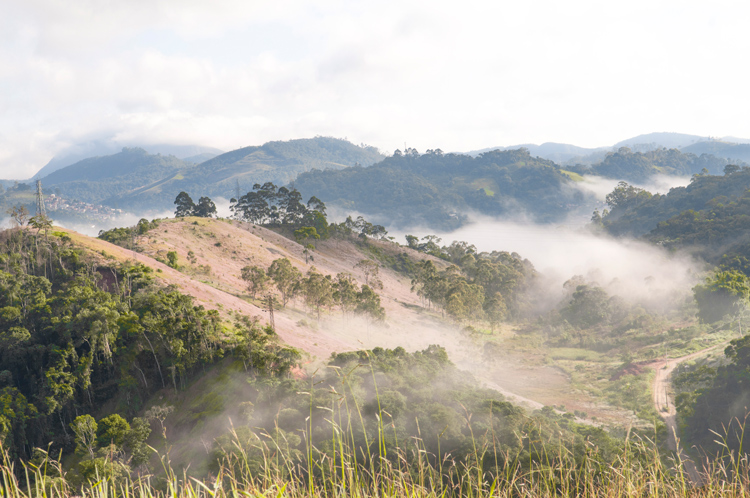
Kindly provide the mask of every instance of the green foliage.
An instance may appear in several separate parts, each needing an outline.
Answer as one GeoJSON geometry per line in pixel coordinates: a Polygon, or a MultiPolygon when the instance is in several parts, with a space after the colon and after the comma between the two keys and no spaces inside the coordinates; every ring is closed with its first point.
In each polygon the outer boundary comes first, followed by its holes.
{"type": "Polygon", "coordinates": [[[724,352],[728,364],[719,364],[715,367],[700,363],[684,369],[676,376],[675,385],[679,393],[676,399],[678,414],[686,435],[691,444],[697,444],[710,454],[728,450],[745,452],[750,439],[750,435],[744,430],[747,417],[750,398],[750,334],[741,338],[732,340],[724,352]]]}
{"type": "MultiPolygon", "coordinates": [[[[402,348],[351,352],[332,355],[327,368],[305,381],[278,384],[246,395],[244,404],[253,408],[246,412],[247,423],[235,426],[232,433],[216,438],[213,456],[218,462],[230,456],[239,457],[228,465],[247,465],[251,472],[262,472],[266,468],[263,447],[300,461],[300,468],[306,468],[311,457],[316,463],[325,453],[329,460],[345,446],[364,468],[381,469],[400,463],[406,471],[425,462],[438,466],[453,461],[477,466],[480,473],[491,480],[498,468],[511,461],[524,467],[546,459],[541,445],[552,444],[581,463],[586,459],[588,444],[603,449],[607,459],[615,458],[620,445],[602,429],[580,425],[547,409],[528,415],[524,410],[509,403],[497,392],[481,388],[472,376],[459,370],[452,364],[443,348],[431,346],[423,351],[408,353],[402,348]],[[418,451],[401,453],[398,447],[418,437],[418,451]],[[274,408],[268,409],[266,399],[275,399],[274,408]],[[295,434],[304,427],[305,440],[295,434]]],[[[313,476],[318,478],[323,467],[315,467],[313,476]]]]}
{"type": "Polygon", "coordinates": [[[168,251],[167,254],[167,263],[169,267],[177,269],[178,267],[178,257],[176,251],[168,251]]]}
{"type": "Polygon", "coordinates": [[[257,294],[262,294],[267,290],[269,281],[271,280],[264,269],[258,266],[244,266],[241,271],[241,278],[248,283],[248,289],[251,293],[253,298],[255,298],[257,294]]]}
{"type": "Polygon", "coordinates": [[[561,315],[570,323],[579,328],[589,328],[600,324],[608,320],[611,313],[610,306],[610,299],[606,292],[599,287],[584,285],[579,285],[576,289],[569,304],[561,311],[561,315]]]}
{"type": "Polygon", "coordinates": [[[617,151],[608,153],[601,162],[593,166],[585,172],[605,177],[637,182],[644,182],[654,175],[659,174],[686,176],[699,173],[704,170],[712,174],[720,174],[728,163],[726,159],[707,154],[696,155],[691,153],[684,153],[677,149],[669,149],[663,148],[645,152],[634,152],[626,147],[621,147],[617,151]]]}
{"type": "Polygon", "coordinates": [[[550,161],[532,157],[526,149],[488,152],[475,157],[432,150],[420,155],[412,148],[405,153],[399,152],[368,168],[352,167],[340,170],[317,170],[301,173],[295,181],[295,186],[305,195],[313,194],[347,209],[377,215],[397,225],[410,226],[421,224],[446,230],[458,228],[468,220],[460,213],[470,209],[492,216],[504,215],[523,211],[542,221],[561,219],[568,210],[587,202],[585,196],[575,189],[565,188],[571,181],[550,161]],[[477,187],[478,183],[491,186],[494,195],[488,195],[486,187],[477,187]]]}
{"type": "Polygon", "coordinates": [[[137,249],[134,245],[135,237],[147,234],[149,230],[157,228],[159,224],[157,220],[149,221],[145,219],[141,219],[135,226],[131,227],[114,228],[106,231],[99,231],[98,238],[119,246],[131,249],[137,249]]]}
{"type": "Polygon", "coordinates": [[[236,218],[256,224],[261,225],[291,229],[297,242],[302,243],[308,240],[315,240],[328,238],[331,234],[325,214],[326,208],[324,203],[314,196],[309,199],[306,207],[302,202],[301,194],[295,188],[278,187],[270,182],[263,184],[255,184],[252,191],[248,192],[238,199],[232,199],[230,207],[236,218]]]}
{"type": "Polygon", "coordinates": [[[695,175],[688,186],[672,188],[667,195],[657,194],[653,195],[622,183],[615,190],[615,206],[607,216],[602,219],[604,227],[609,234],[639,236],[652,232],[647,236],[653,241],[671,247],[687,247],[699,243],[714,249],[736,237],[737,229],[745,226],[748,212],[746,192],[750,187],[750,168],[744,167],[725,176],[695,175]]]}
{"type": "Polygon", "coordinates": [[[746,306],[750,297],[750,279],[743,273],[736,271],[717,271],[712,276],[707,277],[705,283],[693,287],[694,296],[698,306],[698,316],[703,323],[714,323],[730,313],[736,313],[746,306]]]}
{"type": "Polygon", "coordinates": [[[123,445],[126,435],[130,430],[130,426],[127,421],[118,414],[113,414],[101,419],[98,423],[96,443],[101,447],[105,447],[113,444],[119,447],[123,445]]]}
{"type": "Polygon", "coordinates": [[[287,303],[297,293],[302,276],[301,272],[293,266],[287,258],[282,258],[274,260],[267,270],[267,275],[273,280],[276,287],[282,295],[282,302],[285,307],[287,303]]]}
{"type": "Polygon", "coordinates": [[[434,306],[442,310],[458,321],[487,318],[493,327],[499,321],[509,315],[521,316],[525,310],[523,296],[528,280],[534,276],[534,270],[532,265],[515,253],[498,252],[475,254],[475,248],[465,243],[455,241],[451,246],[440,248],[437,244],[440,238],[427,236],[428,242],[416,246],[421,251],[439,255],[444,259],[457,262],[441,272],[431,260],[426,259],[415,264],[412,279],[412,291],[417,293],[429,307],[434,306]]]}
{"type": "MultiPolygon", "coordinates": [[[[75,418],[92,412],[110,400],[122,416],[135,413],[148,395],[170,383],[178,389],[196,368],[222,356],[226,345],[222,337],[218,313],[194,306],[191,298],[171,289],[154,287],[149,269],[140,265],[101,266],[99,262],[57,237],[46,238],[25,230],[10,230],[0,233],[0,386],[0,436],[13,456],[29,458],[33,446],[72,447],[66,434],[72,422],[81,436],[76,444],[90,455],[90,438],[83,434],[92,427],[87,419],[75,418]]],[[[108,420],[97,425],[101,441],[115,436],[107,433],[114,425],[108,420]]],[[[114,438],[116,444],[127,444],[122,431],[114,438]]]]}

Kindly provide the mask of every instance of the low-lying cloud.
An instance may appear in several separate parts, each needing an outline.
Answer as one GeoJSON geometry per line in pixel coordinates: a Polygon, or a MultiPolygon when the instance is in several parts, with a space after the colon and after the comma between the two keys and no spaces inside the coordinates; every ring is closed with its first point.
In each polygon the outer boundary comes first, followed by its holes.
{"type": "MultiPolygon", "coordinates": [[[[610,294],[617,295],[650,308],[661,308],[685,296],[697,280],[701,265],[686,255],[670,253],[663,249],[637,240],[615,238],[590,232],[584,228],[574,228],[568,225],[540,225],[528,223],[482,219],[451,233],[436,233],[443,239],[442,244],[446,245],[455,240],[466,241],[475,245],[480,252],[502,251],[515,252],[530,261],[541,275],[541,281],[552,304],[563,297],[563,283],[577,275],[605,288],[610,294]]],[[[408,232],[420,236],[430,233],[423,230],[408,232]]],[[[399,240],[403,242],[403,234],[399,234],[399,240]]]]}

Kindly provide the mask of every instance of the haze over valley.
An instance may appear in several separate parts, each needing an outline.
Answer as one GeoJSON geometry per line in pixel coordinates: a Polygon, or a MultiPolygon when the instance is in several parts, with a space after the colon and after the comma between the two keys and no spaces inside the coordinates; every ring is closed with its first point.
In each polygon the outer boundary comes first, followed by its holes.
{"type": "Polygon", "coordinates": [[[113,497],[440,498],[745,496],[750,486],[748,411],[750,396],[750,150],[749,97],[741,57],[750,47],[745,26],[750,7],[737,3],[644,2],[585,4],[581,2],[310,2],[135,2],[100,5],[84,0],[61,2],[4,2],[0,19],[0,401],[0,496],[18,498],[113,497]]]}

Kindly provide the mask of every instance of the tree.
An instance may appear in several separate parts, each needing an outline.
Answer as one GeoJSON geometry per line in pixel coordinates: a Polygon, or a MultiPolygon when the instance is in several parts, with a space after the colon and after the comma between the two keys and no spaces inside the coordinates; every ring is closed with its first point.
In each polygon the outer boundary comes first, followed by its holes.
{"type": "Polygon", "coordinates": [[[48,232],[52,227],[52,220],[43,214],[39,214],[29,219],[29,225],[36,229],[38,233],[44,230],[45,238],[48,232]]]}
{"type": "Polygon", "coordinates": [[[264,293],[268,286],[268,282],[271,280],[264,269],[258,266],[245,266],[241,271],[241,276],[248,284],[248,289],[251,293],[254,299],[258,293],[264,293]]]}
{"type": "Polygon", "coordinates": [[[347,273],[339,273],[336,277],[335,288],[333,296],[335,302],[341,309],[344,315],[354,310],[357,304],[359,289],[351,274],[347,273]]]}
{"type": "Polygon", "coordinates": [[[282,297],[283,306],[286,306],[287,303],[295,294],[302,276],[301,272],[291,264],[287,258],[280,258],[272,262],[267,271],[268,276],[273,280],[282,297]]]}
{"type": "Polygon", "coordinates": [[[369,259],[362,259],[355,266],[355,268],[361,270],[365,277],[365,285],[369,285],[374,288],[382,289],[384,284],[378,279],[379,271],[379,265],[375,262],[369,259]]]}
{"type": "Polygon", "coordinates": [[[307,278],[302,281],[302,291],[304,295],[306,304],[315,311],[319,321],[322,309],[326,307],[334,304],[334,286],[330,275],[323,275],[316,270],[314,266],[307,272],[307,278]]]}
{"type": "Polygon", "coordinates": [[[310,243],[305,246],[303,253],[305,257],[305,262],[307,265],[309,261],[314,261],[313,250],[314,252],[315,246],[310,243]]]}
{"type": "Polygon", "coordinates": [[[618,207],[622,208],[629,204],[635,200],[641,200],[645,201],[652,197],[652,194],[644,189],[630,185],[624,181],[620,181],[615,189],[606,196],[605,200],[610,209],[614,209],[618,207]]]}
{"type": "Polygon", "coordinates": [[[705,323],[712,323],[718,321],[728,314],[741,311],[750,298],[750,280],[741,272],[734,270],[717,272],[707,278],[704,284],[696,285],[693,289],[694,297],[698,306],[698,318],[705,323]]]}
{"type": "Polygon", "coordinates": [[[97,439],[97,424],[94,418],[90,415],[80,415],[70,425],[75,435],[75,439],[76,447],[75,451],[78,455],[83,456],[88,455],[92,460],[95,456],[95,451],[97,439]]]}
{"type": "Polygon", "coordinates": [[[214,203],[210,198],[206,197],[200,197],[198,205],[194,209],[193,215],[195,216],[207,218],[211,218],[216,216],[217,211],[216,207],[214,203]]]}
{"type": "Polygon", "coordinates": [[[507,307],[501,293],[497,292],[484,302],[484,309],[485,315],[490,324],[491,331],[494,331],[496,326],[504,319],[507,313],[507,307]]]}
{"type": "Polygon", "coordinates": [[[384,308],[381,305],[380,297],[378,295],[372,288],[367,285],[363,285],[357,297],[357,304],[355,310],[356,313],[365,315],[376,321],[384,321],[386,316],[384,308]]]}
{"type": "Polygon", "coordinates": [[[310,240],[318,240],[321,238],[314,227],[303,227],[294,231],[294,235],[297,242],[301,244],[305,241],[310,240]]]}
{"type": "Polygon", "coordinates": [[[177,206],[175,213],[175,217],[184,217],[191,216],[194,214],[196,207],[193,201],[189,195],[185,192],[181,191],[177,196],[174,202],[177,206]]]}
{"type": "Polygon", "coordinates": [[[177,251],[168,251],[167,254],[168,263],[167,263],[169,267],[176,269],[178,268],[178,256],[176,252],[177,251]]]}
{"type": "Polygon", "coordinates": [[[122,447],[126,437],[131,428],[127,421],[118,414],[112,414],[100,420],[98,424],[97,433],[97,444],[103,448],[111,444],[122,447]]]}
{"type": "Polygon", "coordinates": [[[27,208],[23,205],[17,205],[9,208],[6,212],[17,226],[24,226],[29,218],[29,213],[27,208]]]}
{"type": "Polygon", "coordinates": [[[566,320],[573,325],[580,328],[589,328],[599,324],[607,320],[611,312],[608,294],[601,288],[596,286],[583,285],[579,285],[576,289],[568,306],[560,312],[566,320]]]}

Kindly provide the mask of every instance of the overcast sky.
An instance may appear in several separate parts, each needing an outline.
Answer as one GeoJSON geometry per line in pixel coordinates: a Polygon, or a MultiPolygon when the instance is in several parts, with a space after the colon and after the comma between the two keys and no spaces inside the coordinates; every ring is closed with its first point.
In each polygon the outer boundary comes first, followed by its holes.
{"type": "Polygon", "coordinates": [[[255,1],[136,0],[105,2],[101,0],[0,0],[0,178],[28,178],[65,146],[98,138],[114,138],[122,142],[201,144],[228,150],[271,140],[327,135],[373,145],[388,153],[404,146],[455,151],[521,143],[562,142],[592,147],[612,144],[635,135],[656,131],[750,137],[748,65],[750,5],[746,2],[667,1],[417,1],[407,0],[298,2],[293,0],[255,1]]]}

